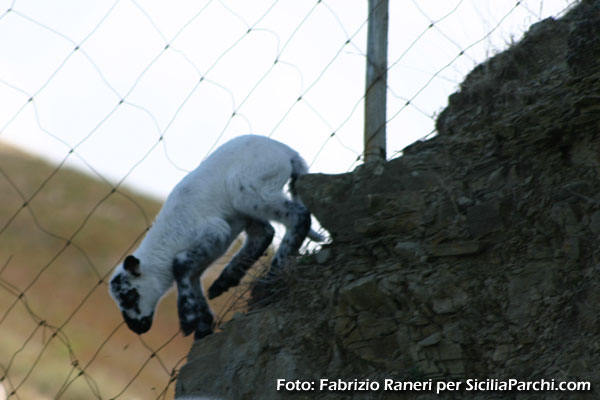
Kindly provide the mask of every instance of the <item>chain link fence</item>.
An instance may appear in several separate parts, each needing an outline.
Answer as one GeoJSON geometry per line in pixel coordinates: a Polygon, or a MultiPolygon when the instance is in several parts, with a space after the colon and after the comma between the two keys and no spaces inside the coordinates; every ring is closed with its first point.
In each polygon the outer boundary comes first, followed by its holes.
{"type": "MultiPolygon", "coordinates": [[[[107,280],[118,261],[135,247],[160,207],[159,201],[180,178],[219,145],[240,134],[255,133],[270,136],[299,150],[315,171],[333,173],[349,171],[362,162],[362,130],[364,125],[367,1],[325,0],[288,0],[163,2],[149,0],[83,1],[65,0],[52,2],[12,0],[0,2],[0,88],[0,300],[0,385],[0,399],[126,399],[173,398],[174,381],[193,341],[180,335],[172,294],[160,304],[154,329],[142,337],[128,331],[107,292],[107,280]],[[43,156],[36,160],[13,145],[43,156]]],[[[387,157],[397,157],[408,143],[435,134],[434,119],[469,70],[520,37],[529,25],[549,16],[560,16],[573,1],[516,1],[468,0],[440,1],[390,0],[387,94],[387,157]]],[[[243,288],[214,308],[218,316],[235,310],[235,299],[243,295],[243,288]]]]}

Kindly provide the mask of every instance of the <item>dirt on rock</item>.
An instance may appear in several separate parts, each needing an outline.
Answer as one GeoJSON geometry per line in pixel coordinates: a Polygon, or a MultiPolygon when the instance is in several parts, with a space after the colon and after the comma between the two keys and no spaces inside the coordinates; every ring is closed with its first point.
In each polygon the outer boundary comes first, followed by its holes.
{"type": "Polygon", "coordinates": [[[366,164],[351,173],[336,175],[309,174],[298,181],[300,196],[332,237],[332,243],[313,254],[302,255],[272,286],[257,285],[251,310],[221,326],[222,331],[195,343],[177,380],[177,395],[197,394],[229,399],[241,399],[436,398],[435,382],[469,379],[494,382],[516,379],[520,381],[590,381],[592,391],[475,391],[443,392],[445,398],[595,399],[600,397],[600,153],[600,0],[583,0],[561,19],[548,19],[534,25],[520,42],[475,68],[449,100],[449,105],[438,117],[436,138],[410,145],[400,157],[383,164],[366,164]],[[380,391],[319,391],[319,380],[380,383],[380,391]],[[384,380],[433,382],[433,390],[401,392],[383,391],[384,380]],[[277,380],[316,382],[314,391],[277,391],[277,380]]]}

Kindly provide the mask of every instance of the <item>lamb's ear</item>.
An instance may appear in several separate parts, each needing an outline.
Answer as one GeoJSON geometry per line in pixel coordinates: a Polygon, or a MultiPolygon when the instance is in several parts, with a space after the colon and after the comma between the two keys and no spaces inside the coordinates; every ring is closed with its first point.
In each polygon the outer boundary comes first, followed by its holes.
{"type": "Polygon", "coordinates": [[[125,259],[123,265],[124,269],[134,276],[137,277],[141,276],[140,267],[140,260],[136,258],[136,257],[132,255],[128,255],[125,259]]]}

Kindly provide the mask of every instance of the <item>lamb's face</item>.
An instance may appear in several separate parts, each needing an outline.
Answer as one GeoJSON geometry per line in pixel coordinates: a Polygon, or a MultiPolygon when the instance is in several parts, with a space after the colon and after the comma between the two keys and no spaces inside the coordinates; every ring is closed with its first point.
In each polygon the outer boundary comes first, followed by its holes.
{"type": "Polygon", "coordinates": [[[128,327],[136,333],[141,334],[146,332],[151,328],[155,306],[144,295],[145,291],[142,285],[144,280],[140,271],[140,261],[133,256],[128,256],[121,266],[117,267],[110,281],[110,294],[118,305],[121,310],[124,319],[128,327]]]}

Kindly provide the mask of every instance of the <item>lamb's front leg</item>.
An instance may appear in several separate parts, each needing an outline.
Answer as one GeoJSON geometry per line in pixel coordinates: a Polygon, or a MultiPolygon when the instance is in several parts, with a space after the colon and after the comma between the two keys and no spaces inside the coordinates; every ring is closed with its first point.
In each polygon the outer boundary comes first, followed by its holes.
{"type": "Polygon", "coordinates": [[[173,271],[177,286],[178,294],[178,298],[177,303],[181,329],[186,336],[195,330],[195,340],[199,339],[212,333],[213,320],[213,316],[211,311],[202,292],[200,281],[200,276],[205,267],[210,264],[210,260],[194,251],[185,251],[177,255],[173,263],[173,271]]]}
{"type": "Polygon", "coordinates": [[[228,264],[217,279],[211,286],[208,291],[208,298],[212,299],[220,295],[232,287],[237,286],[247,271],[264,253],[273,240],[274,233],[274,229],[269,223],[257,220],[250,220],[245,229],[247,236],[244,245],[228,264]]]}

